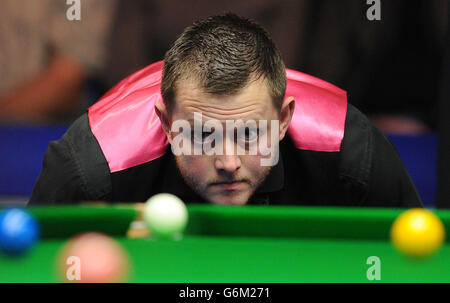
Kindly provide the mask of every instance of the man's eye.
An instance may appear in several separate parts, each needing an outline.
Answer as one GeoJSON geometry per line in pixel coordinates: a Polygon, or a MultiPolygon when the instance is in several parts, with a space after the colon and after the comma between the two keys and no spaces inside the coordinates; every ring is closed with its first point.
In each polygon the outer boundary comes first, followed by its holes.
{"type": "Polygon", "coordinates": [[[249,128],[245,128],[245,131],[239,133],[239,138],[237,139],[248,141],[246,142],[250,142],[256,140],[258,137],[258,129],[249,128]]]}
{"type": "Polygon", "coordinates": [[[193,132],[193,136],[192,137],[195,141],[200,143],[204,143],[207,139],[212,133],[213,132],[193,132]]]}

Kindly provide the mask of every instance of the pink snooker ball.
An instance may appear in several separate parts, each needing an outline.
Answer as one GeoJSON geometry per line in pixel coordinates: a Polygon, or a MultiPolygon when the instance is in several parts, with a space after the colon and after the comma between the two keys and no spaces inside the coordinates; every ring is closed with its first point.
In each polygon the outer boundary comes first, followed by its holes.
{"type": "Polygon", "coordinates": [[[125,282],[129,273],[129,260],[126,253],[117,241],[106,235],[99,233],[92,232],[79,235],[71,239],[64,247],[60,255],[59,262],[59,273],[62,280],[68,282],[95,283],[110,283],[125,282]]]}

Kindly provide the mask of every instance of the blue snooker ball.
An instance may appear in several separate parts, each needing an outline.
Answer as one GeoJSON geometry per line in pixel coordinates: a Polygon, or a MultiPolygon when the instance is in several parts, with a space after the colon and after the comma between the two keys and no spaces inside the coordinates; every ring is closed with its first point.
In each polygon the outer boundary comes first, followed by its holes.
{"type": "Polygon", "coordinates": [[[0,251],[8,255],[21,255],[28,251],[35,243],[39,237],[39,225],[36,219],[28,212],[23,209],[17,208],[11,208],[0,212],[0,251]]]}

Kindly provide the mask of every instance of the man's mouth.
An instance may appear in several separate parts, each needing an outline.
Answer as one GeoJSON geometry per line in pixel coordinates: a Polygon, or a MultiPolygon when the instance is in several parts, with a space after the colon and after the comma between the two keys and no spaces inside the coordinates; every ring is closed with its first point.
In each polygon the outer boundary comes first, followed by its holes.
{"type": "Polygon", "coordinates": [[[236,180],[238,181],[233,181],[215,182],[210,184],[210,186],[217,188],[221,190],[236,190],[243,189],[247,183],[246,181],[240,180],[236,180]]]}

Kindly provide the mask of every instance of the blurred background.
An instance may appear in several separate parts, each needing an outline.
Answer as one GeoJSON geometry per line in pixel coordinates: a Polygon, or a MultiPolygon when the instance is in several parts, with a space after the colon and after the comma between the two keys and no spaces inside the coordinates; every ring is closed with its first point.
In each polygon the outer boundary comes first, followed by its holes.
{"type": "Polygon", "coordinates": [[[67,12],[70,7],[65,0],[2,0],[0,6],[0,205],[25,204],[41,169],[43,156],[49,142],[60,138],[71,123],[110,88],[126,76],[164,57],[166,51],[185,27],[194,21],[213,15],[231,12],[256,20],[269,32],[282,54],[286,66],[323,79],[348,91],[349,101],[367,115],[375,125],[385,132],[399,151],[427,207],[450,207],[450,142],[449,105],[450,91],[448,21],[450,6],[448,0],[400,0],[382,1],[380,20],[367,20],[367,11],[372,5],[366,4],[366,0],[258,0],[236,1],[203,0],[181,1],[145,0],[80,0],[81,20],[68,21],[67,12]]]}

